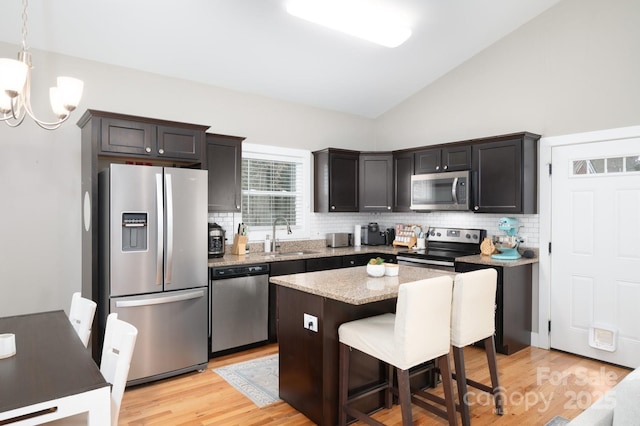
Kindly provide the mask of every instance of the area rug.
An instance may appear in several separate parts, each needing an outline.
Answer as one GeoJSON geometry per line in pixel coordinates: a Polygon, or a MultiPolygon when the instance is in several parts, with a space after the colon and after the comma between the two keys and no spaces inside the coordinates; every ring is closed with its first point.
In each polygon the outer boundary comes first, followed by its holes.
{"type": "Polygon", "coordinates": [[[555,416],[555,417],[548,422],[547,422],[545,426],[563,426],[568,424],[570,420],[560,416],[555,416]]]}
{"type": "Polygon", "coordinates": [[[223,378],[240,392],[252,401],[259,407],[263,407],[270,404],[280,401],[278,389],[278,354],[269,356],[213,369],[213,371],[223,378]]]}

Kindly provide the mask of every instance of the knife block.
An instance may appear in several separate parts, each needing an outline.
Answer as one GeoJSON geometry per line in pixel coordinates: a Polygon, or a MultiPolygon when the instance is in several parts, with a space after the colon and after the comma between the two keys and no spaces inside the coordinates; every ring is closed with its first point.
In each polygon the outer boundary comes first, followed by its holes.
{"type": "Polygon", "coordinates": [[[235,233],[234,237],[233,246],[232,244],[231,254],[236,255],[246,255],[247,236],[240,235],[235,233]]]}

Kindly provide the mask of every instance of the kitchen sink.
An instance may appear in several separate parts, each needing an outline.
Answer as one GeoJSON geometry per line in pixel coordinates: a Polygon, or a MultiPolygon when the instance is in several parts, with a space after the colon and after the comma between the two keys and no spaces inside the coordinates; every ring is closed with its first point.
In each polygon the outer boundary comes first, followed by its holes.
{"type": "Polygon", "coordinates": [[[297,256],[309,254],[315,254],[319,253],[318,251],[308,250],[299,250],[299,251],[277,252],[264,253],[263,256],[268,257],[276,257],[293,256],[297,256]]]}

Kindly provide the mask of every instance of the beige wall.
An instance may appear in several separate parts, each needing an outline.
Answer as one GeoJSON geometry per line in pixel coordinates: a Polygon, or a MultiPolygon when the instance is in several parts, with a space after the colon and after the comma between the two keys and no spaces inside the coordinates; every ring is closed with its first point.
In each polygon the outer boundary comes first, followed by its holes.
{"type": "Polygon", "coordinates": [[[565,0],[474,57],[384,115],[376,121],[377,146],[382,150],[426,145],[526,130],[548,136],[636,125],[640,122],[640,0],[565,0]]]}

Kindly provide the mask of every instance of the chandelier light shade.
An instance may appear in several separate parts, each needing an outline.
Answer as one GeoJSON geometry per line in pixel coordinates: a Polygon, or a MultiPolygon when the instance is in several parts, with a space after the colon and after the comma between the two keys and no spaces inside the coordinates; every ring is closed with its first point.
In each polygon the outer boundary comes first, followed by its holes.
{"type": "Polygon", "coordinates": [[[28,51],[27,38],[27,0],[23,0],[22,26],[22,48],[18,55],[18,59],[0,58],[0,120],[4,122],[11,127],[18,127],[27,115],[33,119],[40,127],[49,130],[56,129],[69,118],[71,112],[76,108],[80,101],[83,89],[83,82],[75,78],[62,76],[57,78],[57,87],[50,87],[50,103],[57,120],[52,122],[46,122],[38,119],[33,112],[30,99],[31,79],[31,57],[28,51]]]}

